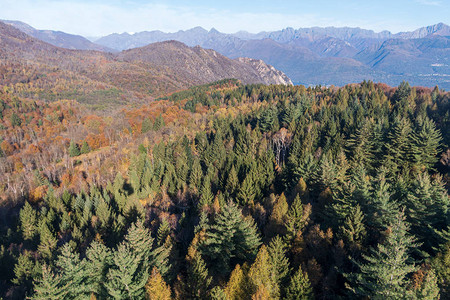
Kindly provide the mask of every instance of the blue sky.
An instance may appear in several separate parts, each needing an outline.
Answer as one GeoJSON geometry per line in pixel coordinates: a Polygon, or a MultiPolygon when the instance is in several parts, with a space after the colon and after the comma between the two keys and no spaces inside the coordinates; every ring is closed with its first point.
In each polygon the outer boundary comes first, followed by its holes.
{"type": "Polygon", "coordinates": [[[0,19],[18,20],[23,21],[39,29],[53,29],[86,36],[100,36],[115,32],[137,32],[147,30],[159,30],[170,32],[201,26],[207,29],[215,28],[220,31],[229,33],[244,30],[254,32],[278,30],[288,27],[338,26],[360,27],[377,31],[388,30],[392,32],[407,31],[442,22],[450,24],[450,0],[373,0],[369,1],[359,0],[334,1],[324,0],[270,0],[251,1],[239,0],[218,1],[210,0],[189,1],[171,0],[148,1],[134,0],[0,0],[0,19]]]}

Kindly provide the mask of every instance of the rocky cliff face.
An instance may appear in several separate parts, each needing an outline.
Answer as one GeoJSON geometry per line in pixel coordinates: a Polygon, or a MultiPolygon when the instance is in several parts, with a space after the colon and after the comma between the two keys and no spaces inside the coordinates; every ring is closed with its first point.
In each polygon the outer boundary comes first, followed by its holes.
{"type": "Polygon", "coordinates": [[[238,61],[249,65],[253,67],[259,74],[264,81],[274,84],[293,85],[293,84],[290,78],[282,72],[276,69],[272,66],[267,64],[261,60],[243,57],[235,59],[238,61]]]}

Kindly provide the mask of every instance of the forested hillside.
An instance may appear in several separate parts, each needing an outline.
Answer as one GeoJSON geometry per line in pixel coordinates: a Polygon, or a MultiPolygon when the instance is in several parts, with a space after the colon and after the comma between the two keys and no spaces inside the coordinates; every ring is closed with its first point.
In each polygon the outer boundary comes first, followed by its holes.
{"type": "Polygon", "coordinates": [[[450,94],[438,89],[411,87],[405,82],[396,88],[369,82],[336,88],[271,85],[244,85],[236,80],[225,80],[192,88],[141,105],[129,106],[112,114],[92,112],[76,101],[42,102],[5,86],[0,92],[1,167],[0,296],[6,299],[163,299],[400,299],[446,299],[450,297],[450,202],[448,193],[450,181],[450,94]]]}

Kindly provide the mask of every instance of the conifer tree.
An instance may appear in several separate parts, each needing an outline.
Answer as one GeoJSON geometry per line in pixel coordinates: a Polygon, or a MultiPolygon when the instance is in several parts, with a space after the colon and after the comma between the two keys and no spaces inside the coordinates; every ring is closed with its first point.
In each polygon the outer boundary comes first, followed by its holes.
{"type": "Polygon", "coordinates": [[[40,236],[40,243],[38,246],[38,250],[43,257],[47,258],[51,258],[54,254],[53,251],[56,247],[57,243],[57,241],[53,234],[46,223],[42,223],[39,230],[40,236]]]}
{"type": "Polygon", "coordinates": [[[378,174],[373,183],[373,191],[370,203],[370,210],[368,218],[368,224],[373,227],[377,228],[380,232],[385,230],[389,224],[393,223],[397,214],[399,210],[398,204],[392,199],[391,195],[390,186],[386,179],[386,170],[384,167],[378,174]]]}
{"type": "Polygon", "coordinates": [[[423,118],[420,118],[412,136],[412,148],[415,163],[428,169],[432,168],[438,160],[437,156],[442,138],[440,131],[436,127],[434,122],[427,117],[423,118]]]}
{"type": "Polygon", "coordinates": [[[77,144],[73,141],[71,141],[68,149],[69,155],[71,157],[75,157],[80,155],[80,149],[79,149],[77,144]]]}
{"type": "Polygon", "coordinates": [[[359,205],[357,205],[346,219],[341,229],[342,234],[346,242],[356,249],[361,249],[363,241],[366,235],[366,231],[364,223],[364,215],[361,210],[359,205]]]}
{"type": "Polygon", "coordinates": [[[231,259],[237,263],[251,259],[255,256],[258,247],[261,243],[254,222],[244,219],[240,210],[231,202],[227,203],[216,217],[213,224],[206,231],[205,236],[205,240],[201,245],[200,249],[206,260],[212,263],[211,269],[220,274],[226,274],[229,272],[231,259]]]}
{"type": "Polygon", "coordinates": [[[165,126],[165,123],[163,118],[161,114],[155,119],[153,126],[153,130],[156,131],[160,130],[161,128],[165,126]]]}
{"type": "Polygon", "coordinates": [[[68,296],[69,290],[69,284],[64,284],[62,276],[54,274],[49,266],[45,265],[42,268],[42,278],[36,279],[34,286],[34,293],[31,299],[42,300],[56,300],[63,299],[68,296]]]}
{"type": "Polygon", "coordinates": [[[201,167],[199,159],[194,159],[191,172],[190,171],[189,183],[192,189],[193,187],[194,191],[198,191],[200,189],[202,181],[204,175],[201,167]]]}
{"type": "Polygon", "coordinates": [[[163,245],[166,240],[166,239],[170,234],[171,229],[170,226],[169,221],[168,223],[167,218],[163,218],[157,232],[157,244],[159,245],[163,245]]]}
{"type": "Polygon", "coordinates": [[[208,274],[208,270],[204,261],[198,251],[194,251],[194,253],[191,253],[187,269],[187,277],[185,281],[185,294],[186,292],[185,299],[206,299],[207,297],[212,279],[208,274]]]}
{"type": "Polygon", "coordinates": [[[419,285],[419,286],[414,289],[415,295],[415,299],[422,300],[429,300],[440,299],[439,291],[440,292],[438,285],[436,275],[433,269],[428,269],[426,273],[422,279],[422,281],[419,285]]]}
{"type": "Polygon", "coordinates": [[[278,198],[277,196],[273,207],[272,214],[270,215],[268,227],[268,235],[271,236],[278,234],[283,235],[286,233],[286,229],[284,225],[286,223],[287,215],[289,207],[284,193],[282,193],[278,198]]]}
{"type": "Polygon", "coordinates": [[[85,141],[84,140],[82,146],[80,150],[80,154],[86,154],[90,152],[90,148],[87,142],[85,141]]]}
{"type": "Polygon", "coordinates": [[[203,181],[202,187],[200,191],[199,208],[200,209],[205,208],[203,207],[207,206],[211,205],[214,198],[214,195],[211,190],[211,182],[209,176],[206,176],[203,181]]]}
{"type": "Polygon", "coordinates": [[[31,206],[28,201],[25,201],[25,205],[24,206],[20,211],[20,224],[22,232],[23,238],[26,240],[32,240],[35,236],[37,232],[37,216],[36,212],[31,206]]]}
{"type": "Polygon", "coordinates": [[[210,293],[210,298],[213,300],[227,300],[227,297],[224,291],[221,287],[217,286],[213,288],[210,293]]]}
{"type": "Polygon", "coordinates": [[[141,266],[142,262],[142,256],[134,254],[134,249],[123,243],[119,245],[112,258],[113,262],[108,271],[107,279],[104,283],[104,286],[108,294],[108,298],[117,299],[132,299],[143,298],[144,294],[144,287],[147,281],[149,275],[147,270],[142,270],[141,266]]]}
{"type": "Polygon", "coordinates": [[[412,130],[410,121],[406,118],[396,117],[392,126],[388,134],[388,142],[386,145],[386,150],[385,163],[389,170],[395,174],[400,170],[406,168],[410,165],[411,157],[410,158],[411,150],[411,134],[412,130]]]}
{"type": "Polygon", "coordinates": [[[248,270],[243,265],[242,269],[239,264],[237,264],[231,274],[228,282],[225,288],[225,292],[227,296],[227,299],[233,300],[237,300],[246,299],[248,295],[248,283],[247,274],[248,270]]]}
{"type": "Polygon", "coordinates": [[[274,268],[274,274],[276,282],[280,287],[285,285],[287,279],[289,274],[289,261],[286,255],[286,248],[287,248],[285,244],[280,236],[277,236],[271,240],[267,249],[270,257],[270,261],[274,268]]]}
{"type": "Polygon", "coordinates": [[[145,287],[146,291],[146,299],[153,300],[170,300],[171,298],[171,293],[170,288],[165,282],[161,275],[156,267],[154,267],[152,271],[145,287]]]}
{"type": "Polygon", "coordinates": [[[257,193],[256,190],[254,176],[252,173],[248,173],[241,185],[237,194],[237,200],[238,198],[240,204],[245,205],[252,205],[254,202],[257,193]]]}
{"type": "Polygon", "coordinates": [[[257,293],[259,287],[263,285],[272,299],[279,299],[280,287],[278,284],[276,276],[277,272],[274,265],[272,263],[267,248],[264,244],[260,249],[254,263],[250,268],[248,275],[249,279],[249,287],[252,294],[257,293]]]}
{"type": "Polygon", "coordinates": [[[408,233],[408,227],[404,220],[404,212],[400,211],[393,224],[390,225],[390,229],[385,241],[376,247],[371,249],[370,255],[362,255],[366,263],[357,263],[360,269],[359,273],[347,275],[351,281],[351,290],[357,297],[382,298],[394,299],[403,297],[408,294],[407,285],[407,275],[411,273],[416,269],[413,263],[409,263],[409,253],[411,248],[415,246],[413,238],[408,233]]]}
{"type": "Polygon", "coordinates": [[[286,290],[286,300],[307,300],[314,299],[313,292],[308,276],[308,274],[302,271],[301,267],[300,267],[291,278],[290,282],[286,290]]]}
{"type": "Polygon", "coordinates": [[[106,290],[104,288],[103,283],[105,282],[107,274],[109,267],[112,263],[112,254],[111,250],[104,245],[94,240],[86,251],[86,269],[88,273],[87,279],[86,283],[90,292],[94,295],[101,298],[105,298],[107,294],[106,290]]]}
{"type": "Polygon", "coordinates": [[[152,121],[147,117],[143,120],[141,128],[141,133],[146,133],[151,130],[152,130],[153,126],[152,121]]]}
{"type": "Polygon", "coordinates": [[[311,212],[311,206],[307,205],[304,210],[302,202],[298,194],[297,195],[291,205],[288,211],[287,216],[285,220],[285,225],[287,232],[287,237],[292,240],[297,234],[297,233],[302,231],[309,222],[309,216],[311,212]]]}
{"type": "Polygon", "coordinates": [[[78,254],[73,252],[69,244],[65,244],[62,249],[62,253],[58,257],[55,264],[58,268],[61,275],[62,285],[67,285],[67,292],[70,297],[74,299],[81,298],[88,298],[90,295],[90,290],[87,284],[88,278],[90,275],[90,270],[86,268],[86,260],[81,261],[78,254]]]}
{"type": "Polygon", "coordinates": [[[232,165],[231,169],[230,169],[225,187],[225,191],[226,195],[230,196],[234,196],[239,184],[239,181],[237,173],[234,165],[232,165]]]}

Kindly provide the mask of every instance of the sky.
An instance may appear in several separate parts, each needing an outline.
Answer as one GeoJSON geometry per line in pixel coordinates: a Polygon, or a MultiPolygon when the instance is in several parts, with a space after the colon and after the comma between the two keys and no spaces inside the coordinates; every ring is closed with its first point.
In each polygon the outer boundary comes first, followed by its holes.
{"type": "Polygon", "coordinates": [[[258,1],[232,0],[225,1],[203,0],[196,1],[166,0],[152,1],[132,0],[0,0],[0,19],[22,21],[38,29],[51,29],[91,37],[98,37],[113,33],[159,30],[166,32],[173,32],[200,26],[208,30],[214,28],[225,33],[232,33],[243,30],[255,33],[262,31],[272,31],[290,27],[294,28],[320,26],[351,27],[359,27],[376,31],[388,30],[394,33],[402,31],[411,31],[421,27],[436,24],[440,22],[450,24],[450,0],[332,0],[262,0],[258,1]]]}

